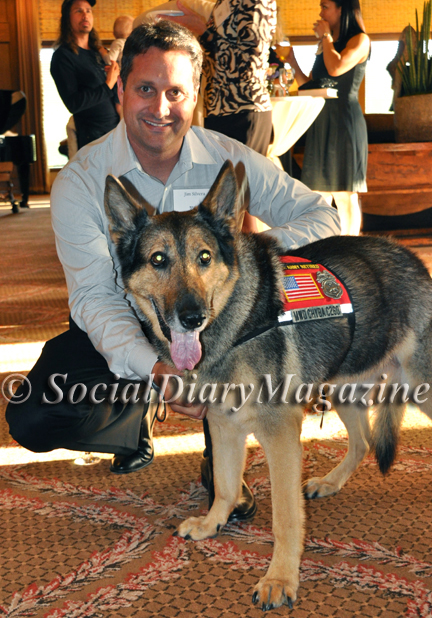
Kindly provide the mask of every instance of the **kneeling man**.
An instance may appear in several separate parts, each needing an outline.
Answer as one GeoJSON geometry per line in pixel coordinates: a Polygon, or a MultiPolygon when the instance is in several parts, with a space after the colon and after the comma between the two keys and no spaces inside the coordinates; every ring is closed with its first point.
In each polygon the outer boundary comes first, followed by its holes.
{"type": "MultiPolygon", "coordinates": [[[[191,126],[199,86],[202,58],[201,46],[188,30],[171,22],[161,21],[137,27],[126,41],[118,87],[124,118],[113,131],[82,149],[57,177],[52,190],[51,208],[58,253],[63,266],[69,291],[70,329],[46,344],[38,361],[28,376],[32,387],[31,396],[21,405],[9,404],[6,415],[12,437],[26,448],[39,452],[60,448],[114,453],[110,471],[121,474],[137,471],[150,464],[153,458],[152,429],[154,418],[144,397],[129,398],[119,396],[131,382],[144,394],[147,384],[161,385],[164,374],[179,373],[176,369],[162,364],[141,329],[139,308],[123,288],[118,259],[104,208],[105,181],[108,173],[118,177],[137,198],[142,194],[158,213],[175,210],[187,210],[197,205],[207,193],[225,160],[244,163],[250,187],[250,212],[272,228],[266,231],[288,250],[340,232],[338,214],[321,197],[287,175],[264,157],[236,141],[215,132],[191,126]],[[83,385],[88,395],[79,401],[69,394],[76,384],[83,385]]],[[[244,482],[242,498],[230,518],[247,519],[255,513],[256,507],[250,490],[244,482]]],[[[210,436],[205,424],[206,450],[201,469],[204,483],[212,500],[212,465],[210,436]]],[[[206,407],[178,402],[170,404],[173,410],[200,419],[205,417],[206,407]]]]}

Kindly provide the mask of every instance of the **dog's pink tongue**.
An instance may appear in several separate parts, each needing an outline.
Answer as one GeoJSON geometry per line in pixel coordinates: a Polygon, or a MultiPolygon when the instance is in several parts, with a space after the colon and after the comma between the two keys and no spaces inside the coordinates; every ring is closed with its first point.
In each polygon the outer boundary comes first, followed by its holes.
{"type": "Polygon", "coordinates": [[[183,333],[179,333],[175,331],[171,330],[171,341],[170,350],[172,359],[177,369],[182,370],[186,369],[190,370],[194,368],[199,361],[202,355],[201,344],[199,340],[199,331],[190,331],[183,333]]]}

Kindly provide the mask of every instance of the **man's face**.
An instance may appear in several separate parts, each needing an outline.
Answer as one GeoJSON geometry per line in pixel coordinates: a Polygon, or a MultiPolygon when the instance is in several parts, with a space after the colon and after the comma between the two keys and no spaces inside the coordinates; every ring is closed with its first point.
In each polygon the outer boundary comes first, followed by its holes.
{"type": "Polygon", "coordinates": [[[70,22],[72,31],[75,36],[91,33],[90,32],[93,28],[93,21],[94,23],[92,8],[90,4],[85,0],[75,0],[72,5],[70,11],[70,22]]]}
{"type": "Polygon", "coordinates": [[[152,46],[146,53],[135,56],[125,87],[120,78],[118,91],[120,102],[123,106],[124,117],[130,142],[139,159],[143,156],[160,157],[164,159],[179,154],[185,135],[190,127],[197,98],[197,90],[194,86],[192,65],[188,55],[180,51],[164,51],[152,46]]]}

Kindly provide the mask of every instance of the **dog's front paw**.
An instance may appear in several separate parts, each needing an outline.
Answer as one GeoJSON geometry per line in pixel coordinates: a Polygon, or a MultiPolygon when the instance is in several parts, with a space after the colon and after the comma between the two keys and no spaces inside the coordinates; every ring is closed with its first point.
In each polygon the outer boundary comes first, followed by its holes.
{"type": "Polygon", "coordinates": [[[284,604],[293,609],[293,605],[297,597],[297,592],[298,583],[294,584],[289,580],[277,579],[272,579],[265,577],[260,580],[255,588],[252,598],[252,602],[260,607],[263,611],[267,611],[279,607],[284,604]]]}
{"type": "Polygon", "coordinates": [[[178,527],[177,534],[183,538],[198,541],[216,536],[222,526],[218,525],[215,526],[208,521],[208,517],[191,517],[186,520],[178,527]]]}
{"type": "Polygon", "coordinates": [[[325,478],[314,477],[308,480],[304,485],[304,494],[307,499],[312,499],[325,497],[333,495],[337,493],[340,488],[336,485],[325,480],[325,478]]]}

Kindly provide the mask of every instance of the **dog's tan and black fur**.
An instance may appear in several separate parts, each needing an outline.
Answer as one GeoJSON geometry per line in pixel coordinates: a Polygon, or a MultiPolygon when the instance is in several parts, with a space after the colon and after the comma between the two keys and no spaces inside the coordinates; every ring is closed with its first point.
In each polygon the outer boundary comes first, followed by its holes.
{"type": "MultiPolygon", "coordinates": [[[[322,240],[289,253],[322,264],[337,275],[349,289],[355,313],[354,328],[346,318],[325,319],[287,326],[274,327],[236,346],[246,335],[277,319],[282,311],[282,270],[278,257],[281,249],[267,236],[241,234],[242,208],[236,174],[230,162],[226,162],[202,205],[186,213],[167,213],[150,217],[143,204],[137,204],[114,177],[107,178],[105,205],[121,263],[124,285],[133,294],[146,319],[145,331],[163,361],[173,364],[170,352],[170,332],[199,331],[202,355],[194,371],[198,375],[196,393],[203,384],[254,385],[257,394],[265,375],[270,375],[274,386],[292,373],[291,393],[301,384],[380,384],[384,374],[388,383],[409,383],[411,388],[432,382],[432,280],[418,257],[402,247],[382,239],[366,237],[335,237],[322,240]]],[[[300,437],[304,403],[252,397],[238,409],[238,394],[231,390],[223,404],[215,390],[215,402],[209,405],[208,416],[214,455],[215,502],[206,517],[186,519],[178,529],[179,535],[197,540],[215,536],[240,498],[246,436],[253,432],[267,454],[272,488],[274,551],[269,570],[256,587],[252,600],[267,610],[285,603],[291,606],[297,595],[304,522],[300,437]]],[[[309,479],[304,490],[308,498],[327,496],[338,491],[373,446],[382,471],[387,471],[395,456],[398,432],[405,404],[399,399],[378,405],[375,424],[371,433],[367,406],[357,399],[340,404],[336,395],[332,400],[349,433],[349,450],[344,460],[324,478],[309,479]]],[[[425,393],[420,407],[432,419],[432,394],[425,393]]],[[[191,374],[185,370],[185,381],[191,374]]]]}

